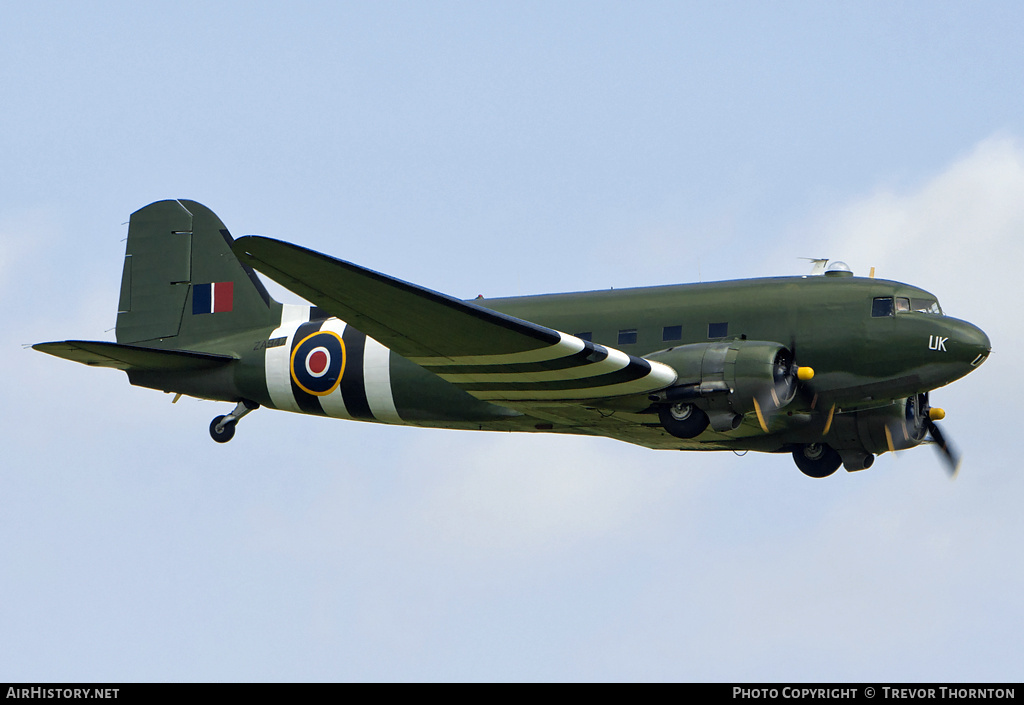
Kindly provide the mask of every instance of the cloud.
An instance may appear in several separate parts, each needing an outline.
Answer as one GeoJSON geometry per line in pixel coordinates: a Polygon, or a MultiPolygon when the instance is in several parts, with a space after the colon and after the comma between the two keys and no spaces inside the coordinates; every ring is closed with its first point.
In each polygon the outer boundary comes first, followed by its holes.
{"type": "MultiPolygon", "coordinates": [[[[1001,311],[1021,295],[1020,271],[1024,258],[1024,151],[1019,139],[1008,135],[996,135],[984,140],[937,175],[912,188],[883,187],[817,217],[798,230],[796,237],[818,241],[836,258],[847,260],[858,274],[865,275],[872,265],[879,277],[915,283],[939,295],[947,313],[976,322],[984,328],[998,317],[1003,325],[1001,311]]],[[[1012,334],[1019,337],[1021,317],[1015,318],[1012,334]]]]}
{"type": "Polygon", "coordinates": [[[986,331],[992,341],[993,353],[980,370],[932,395],[933,402],[942,404],[952,415],[943,425],[967,454],[967,466],[996,480],[1007,465],[1005,439],[1006,402],[1019,398],[1024,389],[1024,373],[1014,353],[1024,342],[1024,316],[1018,312],[1024,289],[1020,272],[1024,256],[1024,147],[1017,136],[1000,134],[985,138],[939,172],[913,185],[895,186],[888,184],[815,215],[792,230],[793,242],[815,243],[815,250],[849,262],[856,274],[865,275],[873,265],[877,277],[915,284],[936,294],[946,314],[971,321],[986,331]]]}
{"type": "MultiPolygon", "coordinates": [[[[1011,353],[1021,334],[1018,234],[1024,225],[1024,150],[1015,138],[996,135],[917,184],[879,187],[792,228],[791,240],[815,243],[803,252],[844,258],[857,270],[920,285],[938,294],[947,311],[983,325],[997,346],[992,361],[941,394],[951,413],[945,428],[967,451],[965,469],[957,483],[946,483],[929,448],[881,458],[871,470],[815,482],[801,476],[786,456],[657,452],[599,438],[439,431],[341,422],[262,410],[246,419],[235,441],[221,448],[208,440],[205,426],[222,405],[185,400],[172,407],[167,396],[129,387],[121,373],[91,370],[8,345],[0,358],[13,371],[4,390],[19,405],[6,430],[11,454],[5,476],[11,510],[5,553],[20,619],[7,612],[20,648],[5,654],[21,673],[70,679],[102,673],[252,678],[437,677],[774,679],[789,676],[818,679],[999,677],[1014,673],[1012,640],[1008,625],[1021,624],[1021,572],[1006,538],[1021,535],[1021,520],[1012,503],[1024,491],[998,401],[1013,398],[1022,378],[1011,353]],[[35,621],[57,613],[75,650],[28,636],[35,621]],[[85,664],[71,634],[101,634],[85,664]],[[63,564],[78,568],[107,566],[85,583],[63,564]],[[133,643],[134,660],[124,667],[123,643],[133,643]]],[[[104,339],[116,301],[119,252],[99,265],[115,271],[107,289],[66,283],[36,320],[15,327],[11,343],[76,336],[104,339]]],[[[7,267],[19,286],[32,284],[30,267],[7,267]]]]}

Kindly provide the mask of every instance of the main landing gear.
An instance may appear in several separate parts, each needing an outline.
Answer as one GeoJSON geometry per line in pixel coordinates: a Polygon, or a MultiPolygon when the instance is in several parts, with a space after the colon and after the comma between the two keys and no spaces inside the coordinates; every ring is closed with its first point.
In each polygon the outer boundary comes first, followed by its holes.
{"type": "Polygon", "coordinates": [[[212,439],[219,443],[225,443],[229,441],[233,438],[235,431],[235,427],[238,421],[247,414],[260,407],[258,403],[244,400],[238,402],[234,410],[227,415],[218,416],[213,419],[210,425],[209,431],[212,439]]]}
{"type": "Polygon", "coordinates": [[[680,402],[661,406],[659,410],[659,418],[664,429],[669,433],[677,438],[688,439],[698,436],[709,426],[709,418],[705,412],[692,404],[680,402]]]}
{"type": "Polygon", "coordinates": [[[833,474],[842,463],[842,458],[839,453],[826,443],[810,443],[797,448],[792,453],[795,462],[799,469],[806,475],[813,478],[824,478],[833,474]]]}

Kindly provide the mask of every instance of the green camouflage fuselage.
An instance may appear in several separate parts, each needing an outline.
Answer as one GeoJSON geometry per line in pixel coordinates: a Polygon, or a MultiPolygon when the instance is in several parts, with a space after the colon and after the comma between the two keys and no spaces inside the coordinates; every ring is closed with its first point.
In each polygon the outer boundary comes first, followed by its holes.
{"type": "Polygon", "coordinates": [[[258,406],[339,418],[440,428],[590,434],[665,449],[791,451],[804,472],[818,478],[833,471],[841,459],[851,471],[869,466],[876,453],[912,447],[940,435],[926,394],[975,370],[990,354],[989,338],[972,324],[942,315],[935,297],[922,289],[892,281],[857,278],[842,269],[818,276],[786,277],[463,301],[289,243],[258,237],[233,238],[213,211],[190,200],[153,203],[131,215],[115,342],[68,341],[36,344],[38,350],[87,364],[123,369],[134,385],[237,404],[235,412],[215,419],[210,432],[220,443],[230,439],[239,418],[258,406]],[[282,305],[271,298],[253,270],[257,269],[316,305],[282,305]]]}
{"type": "MultiPolygon", "coordinates": [[[[478,399],[395,353],[387,355],[388,375],[396,416],[389,418],[349,413],[350,418],[443,428],[576,433],[603,435],[610,416],[616,417],[615,437],[654,448],[779,450],[821,436],[812,412],[836,404],[838,413],[832,434],[856,435],[856,430],[842,428],[848,412],[885,406],[898,399],[929,391],[962,377],[980,364],[988,350],[987,337],[971,324],[939,314],[913,310],[872,317],[872,302],[880,297],[935,301],[932,295],[916,287],[890,281],[849,277],[806,276],[518,297],[467,302],[573,334],[644,357],[684,345],[737,340],[776,341],[791,348],[801,363],[816,370],[808,389],[772,421],[771,434],[765,434],[752,414],[738,429],[720,433],[710,429],[691,441],[673,437],[659,427],[647,395],[633,395],[594,403],[570,423],[552,421],[478,399]],[[620,342],[620,331],[635,331],[635,342],[620,342]]],[[[281,348],[290,349],[297,341],[276,325],[208,341],[203,350],[238,358],[228,369],[199,373],[187,381],[179,372],[129,372],[134,384],[227,401],[247,399],[268,407],[289,409],[268,392],[268,342],[287,338],[281,348]]],[[[313,406],[300,406],[292,410],[318,414],[327,413],[313,406]]],[[[361,374],[356,363],[345,374],[361,374]]],[[[319,311],[307,308],[316,322],[319,311]]]]}

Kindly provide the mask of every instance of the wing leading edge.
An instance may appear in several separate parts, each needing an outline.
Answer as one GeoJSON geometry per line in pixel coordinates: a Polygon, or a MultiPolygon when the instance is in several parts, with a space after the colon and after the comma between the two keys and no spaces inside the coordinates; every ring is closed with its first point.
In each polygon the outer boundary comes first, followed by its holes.
{"type": "Polygon", "coordinates": [[[268,238],[249,236],[237,240],[232,247],[239,259],[324,310],[350,324],[400,354],[478,398],[490,401],[549,401],[595,399],[645,393],[673,385],[677,377],[673,368],[482,307],[292,244],[268,238]]]}

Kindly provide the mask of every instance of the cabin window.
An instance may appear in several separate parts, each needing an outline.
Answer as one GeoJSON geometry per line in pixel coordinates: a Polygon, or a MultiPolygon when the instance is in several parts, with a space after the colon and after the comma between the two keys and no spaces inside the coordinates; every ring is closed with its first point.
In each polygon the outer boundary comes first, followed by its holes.
{"type": "Polygon", "coordinates": [[[894,315],[894,302],[893,297],[877,297],[873,299],[872,310],[872,317],[886,317],[894,315]]]}
{"type": "Polygon", "coordinates": [[[574,336],[582,340],[590,342],[592,341],[592,336],[593,336],[592,332],[588,331],[589,332],[584,332],[576,333],[574,336]]]}
{"type": "Polygon", "coordinates": [[[681,340],[682,337],[681,332],[682,325],[676,325],[674,326],[665,326],[663,329],[663,341],[672,341],[681,340]]]}
{"type": "Polygon", "coordinates": [[[719,322],[717,323],[709,323],[708,328],[708,339],[723,338],[728,335],[728,322],[719,322]]]}
{"type": "Polygon", "coordinates": [[[896,303],[896,309],[897,313],[907,312],[911,310],[910,305],[910,298],[899,297],[895,299],[896,303]]]}
{"type": "Polygon", "coordinates": [[[635,344],[637,341],[637,329],[621,329],[618,334],[618,344],[622,345],[631,344],[635,344]]]}

